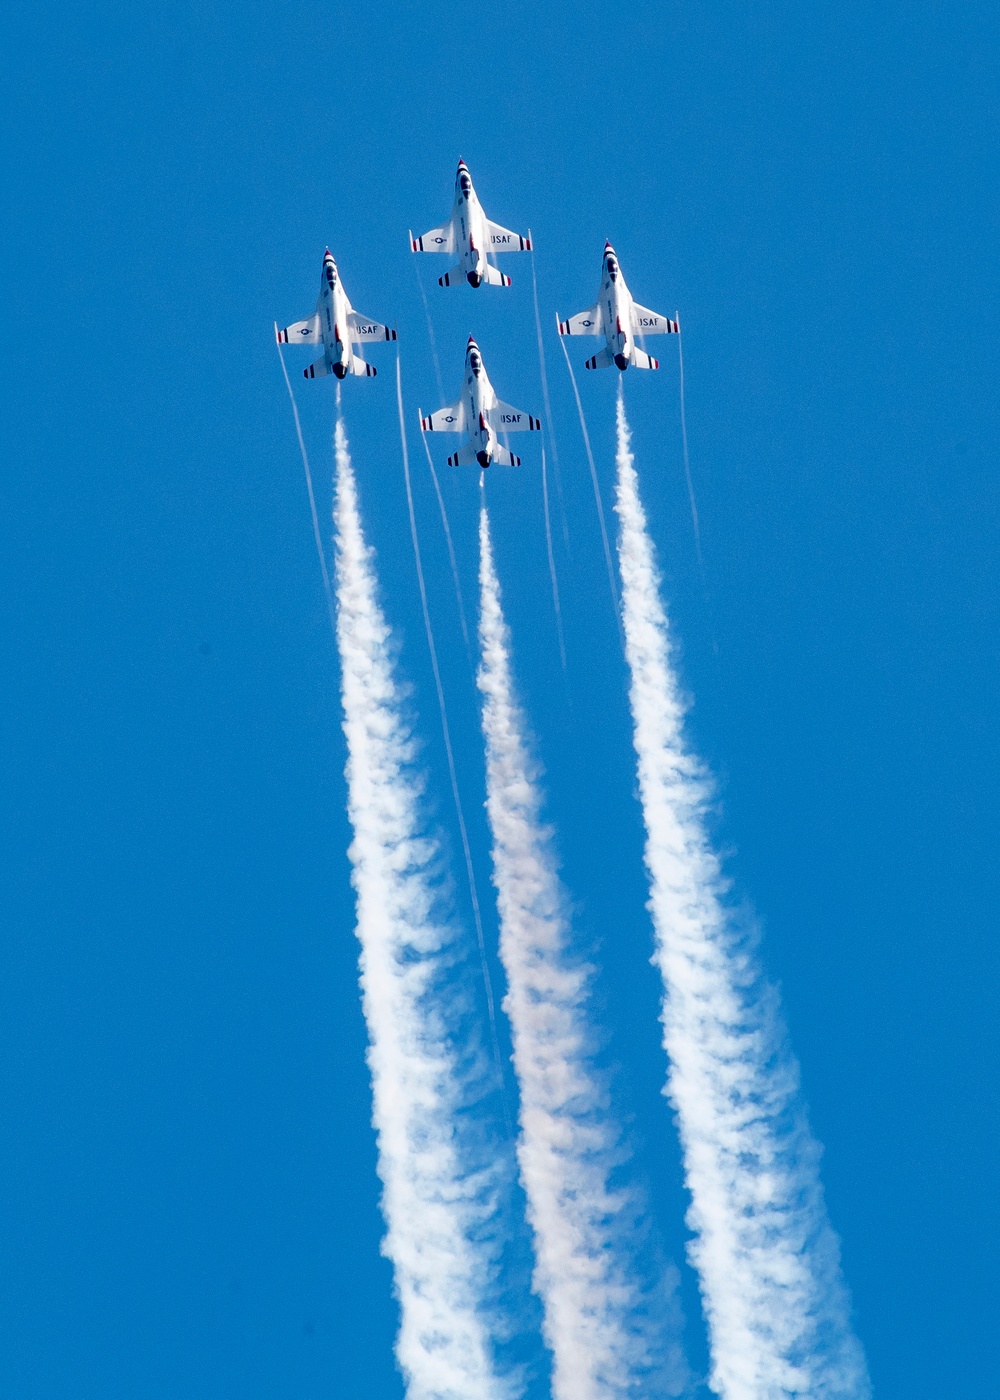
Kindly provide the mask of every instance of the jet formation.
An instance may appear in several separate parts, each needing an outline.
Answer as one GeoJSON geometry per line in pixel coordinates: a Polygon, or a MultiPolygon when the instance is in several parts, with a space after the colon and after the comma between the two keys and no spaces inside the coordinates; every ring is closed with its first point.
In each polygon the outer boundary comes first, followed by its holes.
{"type": "MultiPolygon", "coordinates": [[[[521,460],[501,440],[512,432],[541,430],[539,419],[500,400],[488,376],[478,344],[471,334],[467,343],[462,390],[456,402],[427,415],[419,412],[421,432],[465,433],[466,441],[446,459],[449,465],[521,465],[521,460]]],[[[659,369],[659,362],[639,344],[649,335],[680,334],[679,322],[634,302],[613,247],[606,241],[597,303],[565,321],[556,316],[560,336],[604,336],[605,346],[585,361],[586,369],[659,369]]],[[[459,160],[452,209],[447,222],[418,237],[409,234],[411,252],[457,255],[457,264],[437,280],[443,288],[466,282],[472,287],[511,285],[511,279],[489,260],[493,254],[533,251],[530,229],[524,236],[489,220],[479,200],[466,162],[459,160]]],[[[305,377],[375,376],[377,372],[353,347],[397,339],[397,330],[354,312],[332,255],[328,247],[323,260],[319,299],[313,315],[275,332],[279,344],[323,345],[323,355],[303,371],[305,377]]]]}

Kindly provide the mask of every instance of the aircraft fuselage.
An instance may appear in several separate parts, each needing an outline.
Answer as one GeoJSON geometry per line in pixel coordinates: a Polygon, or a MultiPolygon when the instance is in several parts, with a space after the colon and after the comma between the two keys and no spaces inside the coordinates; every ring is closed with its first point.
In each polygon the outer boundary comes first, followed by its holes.
{"type": "Polygon", "coordinates": [[[632,298],[613,250],[608,248],[604,254],[600,295],[608,351],[619,370],[625,371],[631,363],[635,345],[631,329],[632,323],[632,298]]]}
{"type": "Polygon", "coordinates": [[[345,378],[349,371],[351,355],[349,328],[349,318],[352,308],[339,277],[335,261],[328,252],[324,258],[319,305],[320,326],[326,360],[331,371],[339,379],[345,378]]]}
{"type": "Polygon", "coordinates": [[[467,350],[463,391],[469,440],[477,462],[485,470],[493,460],[497,443],[497,434],[490,422],[490,411],[497,405],[497,397],[484,366],[478,346],[471,341],[467,350]]]}
{"type": "Polygon", "coordinates": [[[478,288],[484,279],[487,260],[486,251],[489,247],[489,231],[485,214],[477,196],[468,171],[463,162],[458,168],[452,218],[460,267],[471,286],[478,288]]]}

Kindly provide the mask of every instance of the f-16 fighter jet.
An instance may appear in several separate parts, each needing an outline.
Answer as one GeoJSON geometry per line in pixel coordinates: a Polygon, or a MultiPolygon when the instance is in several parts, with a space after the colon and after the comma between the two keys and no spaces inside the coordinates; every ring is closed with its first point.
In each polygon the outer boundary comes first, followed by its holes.
{"type": "Polygon", "coordinates": [[[640,369],[658,369],[659,363],[636,345],[634,337],[668,333],[679,333],[679,322],[660,315],[640,305],[634,301],[621,273],[616,254],[610,243],[606,242],[603,259],[602,280],[596,305],[565,321],[557,319],[559,333],[564,336],[605,335],[607,346],[593,357],[586,360],[587,369],[605,368],[614,365],[624,372],[631,364],[640,369]]]}
{"type": "Polygon", "coordinates": [[[516,466],[521,465],[521,459],[510,452],[498,440],[498,434],[541,429],[539,420],[499,400],[486,372],[478,345],[470,335],[467,347],[464,384],[459,399],[453,404],[426,416],[420,414],[421,431],[466,432],[469,440],[457,452],[447,458],[448,464],[454,466],[478,464],[485,470],[493,463],[516,466]]]}
{"type": "Polygon", "coordinates": [[[460,159],[457,171],[454,202],[451,216],[445,224],[415,239],[410,232],[411,251],[416,252],[434,252],[458,254],[459,263],[438,280],[441,286],[452,286],[464,279],[476,289],[484,282],[491,285],[510,286],[511,279],[487,262],[487,254],[532,250],[530,232],[524,237],[488,220],[478,199],[466,163],[460,159]]]}
{"type": "Polygon", "coordinates": [[[352,352],[352,346],[378,341],[396,341],[397,332],[354,311],[339,276],[334,258],[327,247],[324,256],[320,292],[316,311],[312,316],[275,332],[279,344],[324,345],[323,356],[303,371],[306,378],[322,377],[331,373],[341,380],[349,373],[358,376],[376,376],[377,370],[360,356],[352,352]]]}

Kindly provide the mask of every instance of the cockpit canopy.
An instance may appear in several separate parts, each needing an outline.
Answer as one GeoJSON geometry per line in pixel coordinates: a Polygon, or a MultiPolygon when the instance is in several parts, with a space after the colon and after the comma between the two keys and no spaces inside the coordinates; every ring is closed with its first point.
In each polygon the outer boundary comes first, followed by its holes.
{"type": "Polygon", "coordinates": [[[479,375],[482,365],[481,357],[478,351],[474,349],[471,351],[469,360],[470,368],[475,375],[479,375]]]}
{"type": "Polygon", "coordinates": [[[463,194],[467,199],[470,195],[472,190],[472,183],[468,172],[463,170],[460,175],[459,180],[460,188],[463,194]]]}
{"type": "Polygon", "coordinates": [[[618,271],[619,271],[617,262],[614,256],[609,256],[607,260],[607,267],[608,273],[612,281],[617,281],[618,271]]]}

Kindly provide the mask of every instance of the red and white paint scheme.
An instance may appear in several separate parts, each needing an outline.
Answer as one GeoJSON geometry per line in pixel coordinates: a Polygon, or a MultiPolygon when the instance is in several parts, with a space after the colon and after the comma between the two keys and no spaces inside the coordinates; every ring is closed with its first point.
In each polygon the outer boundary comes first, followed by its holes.
{"type": "Polygon", "coordinates": [[[352,346],[381,341],[396,341],[397,331],[354,312],[340,279],[334,258],[327,247],[324,256],[320,292],[316,312],[310,317],[275,332],[279,344],[324,345],[323,356],[303,371],[304,377],[315,378],[332,374],[341,380],[349,374],[357,376],[376,376],[377,370],[353,351],[352,346]]]}
{"type": "Polygon", "coordinates": [[[413,252],[447,253],[459,256],[457,265],[438,279],[439,285],[447,287],[465,280],[475,289],[482,285],[509,286],[512,280],[488,262],[488,254],[525,251],[532,250],[531,235],[523,236],[490,221],[486,217],[474,188],[468,168],[460,158],[456,178],[454,203],[449,221],[416,239],[410,231],[410,245],[413,252]]]}
{"type": "Polygon", "coordinates": [[[597,304],[565,321],[557,318],[559,334],[566,336],[594,335],[606,337],[606,347],[585,363],[588,370],[615,366],[623,373],[630,365],[643,369],[658,369],[659,363],[638,346],[635,338],[658,334],[679,333],[679,321],[663,316],[640,305],[634,301],[619,267],[617,256],[610,242],[606,242],[603,259],[601,284],[597,304]]]}
{"type": "Polygon", "coordinates": [[[421,431],[466,433],[468,440],[457,452],[447,458],[448,465],[456,466],[477,464],[484,470],[492,464],[519,466],[522,459],[511,453],[498,439],[511,432],[539,431],[542,425],[538,419],[498,399],[484,366],[481,353],[475,339],[470,335],[467,346],[463,389],[456,402],[427,416],[420,413],[421,431]]]}

